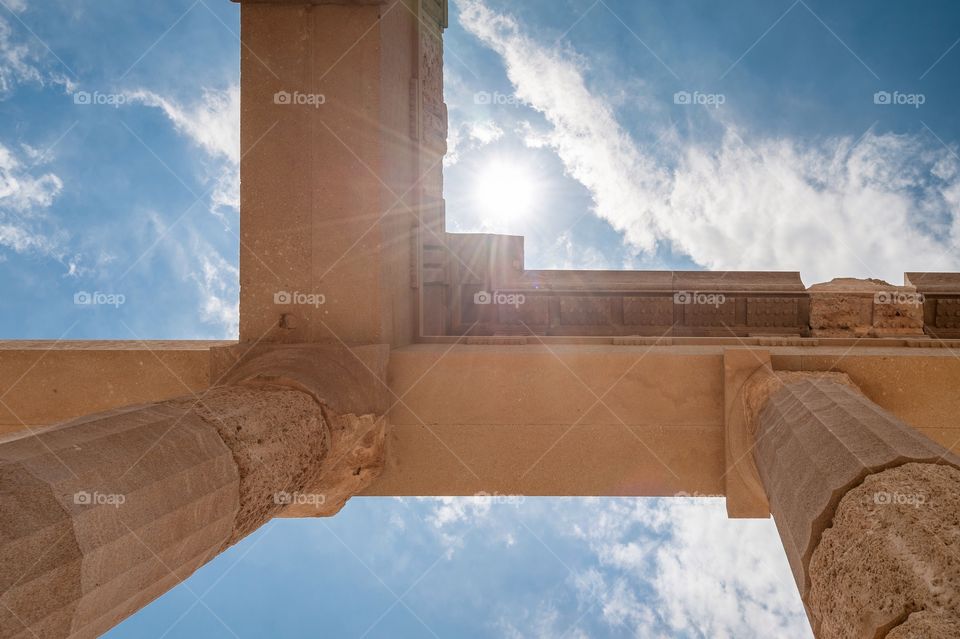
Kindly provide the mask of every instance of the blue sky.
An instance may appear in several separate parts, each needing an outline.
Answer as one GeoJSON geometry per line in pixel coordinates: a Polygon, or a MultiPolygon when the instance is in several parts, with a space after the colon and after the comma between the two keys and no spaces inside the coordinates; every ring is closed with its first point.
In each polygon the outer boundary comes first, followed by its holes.
{"type": "MultiPolygon", "coordinates": [[[[957,270],[960,238],[960,86],[960,10],[953,1],[769,0],[654,2],[627,0],[453,0],[446,40],[446,98],[450,108],[450,155],[445,163],[449,230],[523,234],[530,268],[685,268],[801,270],[807,285],[839,276],[881,277],[897,284],[905,270],[957,270]]],[[[0,335],[6,338],[232,338],[237,334],[238,230],[239,9],[227,0],[169,0],[158,4],[115,0],[0,0],[0,335]],[[76,304],[83,292],[109,304],[76,304]]],[[[112,633],[112,637],[313,636],[324,627],[334,636],[543,636],[808,637],[809,633],[771,522],[726,522],[720,501],[604,500],[526,500],[522,506],[485,500],[363,500],[355,500],[332,521],[278,521],[244,541],[112,633]]]]}

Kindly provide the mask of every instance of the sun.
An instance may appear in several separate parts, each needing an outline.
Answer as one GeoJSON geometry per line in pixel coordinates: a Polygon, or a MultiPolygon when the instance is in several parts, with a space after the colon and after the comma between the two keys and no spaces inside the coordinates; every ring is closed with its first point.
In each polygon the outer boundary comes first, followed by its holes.
{"type": "Polygon", "coordinates": [[[534,174],[522,163],[504,159],[493,159],[478,173],[474,193],[474,199],[485,222],[495,223],[506,222],[529,215],[537,203],[538,191],[534,174]]]}

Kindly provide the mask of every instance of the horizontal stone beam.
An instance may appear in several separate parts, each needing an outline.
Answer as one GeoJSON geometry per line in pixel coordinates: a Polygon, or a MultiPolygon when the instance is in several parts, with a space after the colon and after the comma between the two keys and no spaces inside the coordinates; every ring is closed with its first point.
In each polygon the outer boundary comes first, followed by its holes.
{"type": "MultiPolygon", "coordinates": [[[[471,346],[421,345],[392,350],[389,380],[394,395],[386,468],[367,495],[469,495],[479,492],[534,495],[622,495],[725,494],[727,469],[724,440],[724,346],[601,346],[552,344],[517,346],[471,346]]],[[[854,348],[846,347],[776,347],[768,349],[775,370],[836,370],[848,373],[874,401],[947,448],[959,448],[960,426],[953,417],[960,409],[960,397],[955,388],[960,371],[958,353],[946,349],[854,348]]]]}
{"type": "Polygon", "coordinates": [[[201,391],[212,385],[209,371],[210,349],[234,343],[218,341],[0,341],[0,438],[6,433],[44,426],[119,407],[159,401],[201,391]]]}
{"type": "MultiPolygon", "coordinates": [[[[365,493],[371,495],[470,495],[480,492],[537,495],[671,495],[679,493],[723,495],[729,491],[725,439],[724,341],[688,340],[687,345],[649,346],[638,341],[633,345],[548,343],[519,346],[426,344],[391,350],[383,400],[390,409],[389,454],[383,474],[365,493]]],[[[148,342],[154,354],[135,344],[73,344],[0,342],[0,412],[7,404],[33,428],[128,404],[155,401],[187,393],[164,364],[176,371],[198,393],[234,364],[230,342],[215,350],[170,348],[148,342]]],[[[807,340],[808,346],[766,346],[774,371],[837,371],[847,373],[869,398],[939,444],[960,451],[960,395],[955,391],[960,372],[958,350],[942,348],[868,347],[845,341],[807,340]]],[[[357,359],[373,369],[380,356],[366,347],[354,349],[357,359]]],[[[9,412],[0,413],[0,426],[10,432],[25,429],[9,412]]]]}

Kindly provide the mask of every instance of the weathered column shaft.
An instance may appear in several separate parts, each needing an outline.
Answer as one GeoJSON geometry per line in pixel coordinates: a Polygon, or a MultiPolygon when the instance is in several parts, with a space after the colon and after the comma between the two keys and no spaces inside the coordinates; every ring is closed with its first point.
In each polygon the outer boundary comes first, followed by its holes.
{"type": "Polygon", "coordinates": [[[276,493],[296,493],[316,479],[330,445],[329,430],[321,405],[308,393],[288,387],[256,384],[211,389],[199,400],[189,397],[91,416],[0,443],[0,637],[96,637],[177,584],[217,554],[266,522],[284,507],[276,493]]]}
{"type": "Polygon", "coordinates": [[[960,636],[960,472],[951,466],[911,463],[868,476],[861,485],[847,493],[836,510],[831,527],[825,531],[810,561],[811,588],[808,596],[809,606],[819,616],[820,637],[885,637],[889,639],[945,639],[960,636]]]}
{"type": "Polygon", "coordinates": [[[869,400],[842,374],[783,373],[758,377],[749,391],[768,398],[753,405],[764,406],[752,426],[756,440],[754,455],[784,547],[814,630],[821,637],[881,637],[906,620],[908,614],[925,610],[936,616],[942,591],[955,601],[957,589],[958,500],[945,496],[960,491],[959,459],[869,400]],[[884,489],[908,499],[927,491],[938,507],[911,511],[912,519],[920,524],[914,529],[895,519],[903,510],[886,510],[877,494],[884,489]],[[953,560],[945,561],[949,554],[943,546],[953,544],[953,560]],[[876,501],[871,506],[861,498],[867,494],[876,501]],[[941,538],[949,528],[954,541],[941,538]],[[856,601],[856,605],[833,605],[841,601],[856,601]]]}

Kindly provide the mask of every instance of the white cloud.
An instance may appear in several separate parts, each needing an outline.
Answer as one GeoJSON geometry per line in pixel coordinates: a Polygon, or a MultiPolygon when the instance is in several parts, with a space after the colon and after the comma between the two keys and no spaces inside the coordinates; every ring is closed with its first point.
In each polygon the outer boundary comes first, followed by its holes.
{"type": "Polygon", "coordinates": [[[197,229],[185,222],[172,226],[168,218],[153,210],[147,210],[136,214],[143,224],[137,236],[146,239],[146,245],[152,245],[155,238],[163,238],[158,251],[164,262],[170,265],[177,277],[182,281],[193,285],[199,300],[197,311],[202,322],[220,329],[219,339],[236,339],[239,332],[239,270],[200,234],[197,229]]]}
{"type": "Polygon", "coordinates": [[[662,546],[656,553],[657,576],[654,581],[669,625],[676,630],[695,628],[705,636],[721,639],[748,636],[811,637],[808,622],[799,605],[799,597],[777,533],[771,521],[728,520],[722,500],[717,499],[698,504],[689,498],[671,501],[664,509],[673,543],[662,546]]]}
{"type": "MultiPolygon", "coordinates": [[[[626,499],[526,499],[517,510],[483,497],[415,499],[425,510],[425,534],[433,533],[436,545],[447,549],[447,559],[490,556],[491,571],[503,570],[507,580],[514,562],[538,561],[538,555],[567,575],[555,588],[542,592],[525,592],[496,606],[497,627],[504,637],[596,636],[603,627],[614,635],[658,638],[705,637],[720,639],[771,635],[786,639],[812,639],[812,635],[773,520],[729,520],[720,498],[626,499]]],[[[408,524],[403,539],[410,540],[419,527],[408,524]]]]}
{"type": "Polygon", "coordinates": [[[143,90],[133,91],[126,94],[127,100],[161,109],[178,131],[202,150],[211,161],[211,179],[216,180],[211,195],[211,210],[217,214],[222,214],[223,209],[239,210],[240,114],[240,87],[235,85],[223,90],[204,90],[200,99],[194,103],[185,105],[151,91],[143,90]]]}
{"type": "Polygon", "coordinates": [[[579,242],[573,230],[567,230],[556,239],[549,254],[551,262],[547,264],[547,268],[563,270],[574,269],[617,269],[617,265],[612,263],[609,255],[598,248],[579,242]]]}
{"type": "Polygon", "coordinates": [[[460,123],[449,128],[447,142],[447,153],[444,159],[444,165],[449,167],[456,164],[463,153],[477,150],[502,138],[505,132],[492,120],[475,120],[460,123]]]}
{"type": "Polygon", "coordinates": [[[904,270],[958,270],[960,254],[949,242],[960,238],[960,181],[957,157],[934,140],[919,136],[868,133],[857,143],[850,137],[822,140],[758,139],[728,123],[719,122],[726,134],[715,148],[691,143],[666,130],[655,150],[638,144],[616,118],[612,104],[586,86],[587,65],[583,58],[563,47],[541,44],[524,33],[512,17],[491,11],[482,0],[459,0],[462,25],[502,57],[518,98],[545,116],[549,130],[527,132],[527,144],[552,148],[560,158],[568,174],[585,186],[593,197],[595,214],[610,223],[633,246],[651,256],[664,243],[709,269],[800,269],[808,283],[844,276],[879,277],[898,282],[904,270]]]}
{"type": "Polygon", "coordinates": [[[15,42],[12,28],[8,22],[0,18],[0,99],[7,97],[14,89],[16,85],[25,82],[33,82],[42,83],[43,79],[41,72],[32,62],[32,55],[28,46],[21,42],[15,42]]]}
{"type": "Polygon", "coordinates": [[[239,270],[218,253],[208,247],[199,257],[201,265],[200,273],[193,276],[201,296],[201,317],[206,322],[223,327],[227,338],[235,338],[239,333],[239,270]]]}
{"type": "MultiPolygon", "coordinates": [[[[46,50],[28,39],[22,38],[14,29],[11,23],[0,16],[0,101],[10,96],[19,84],[34,84],[42,86],[61,85],[69,92],[73,90],[74,84],[63,72],[47,70],[46,50]]],[[[7,0],[8,7],[15,12],[20,12],[26,9],[26,2],[22,0],[15,1],[7,0]]]]}
{"type": "Polygon", "coordinates": [[[759,636],[808,638],[812,636],[777,533],[771,520],[728,520],[722,499],[679,499],[603,501],[593,514],[593,523],[584,521],[581,513],[573,534],[588,543],[604,573],[593,567],[578,575],[582,605],[595,600],[607,624],[630,627],[636,636],[656,636],[657,629],[669,629],[669,636],[703,636],[718,639],[759,636]],[[637,596],[646,588],[653,588],[653,599],[637,596]]]}
{"type": "MultiPolygon", "coordinates": [[[[190,104],[184,104],[149,90],[139,90],[126,93],[127,101],[162,110],[178,132],[201,150],[208,161],[208,178],[214,181],[209,196],[210,211],[223,219],[226,211],[239,211],[240,115],[240,87],[235,85],[223,90],[204,90],[200,99],[190,104]]],[[[189,256],[181,255],[181,259],[189,263],[187,277],[195,283],[201,299],[199,310],[203,321],[221,327],[226,338],[235,338],[239,333],[239,269],[194,232],[192,242],[194,249],[189,256]]]]}
{"type": "MultiPolygon", "coordinates": [[[[65,249],[66,235],[49,217],[47,210],[62,191],[63,183],[59,177],[26,160],[4,145],[0,143],[0,246],[21,253],[32,253],[67,262],[65,249]]],[[[71,267],[72,274],[78,270],[75,262],[71,267]]]]}

